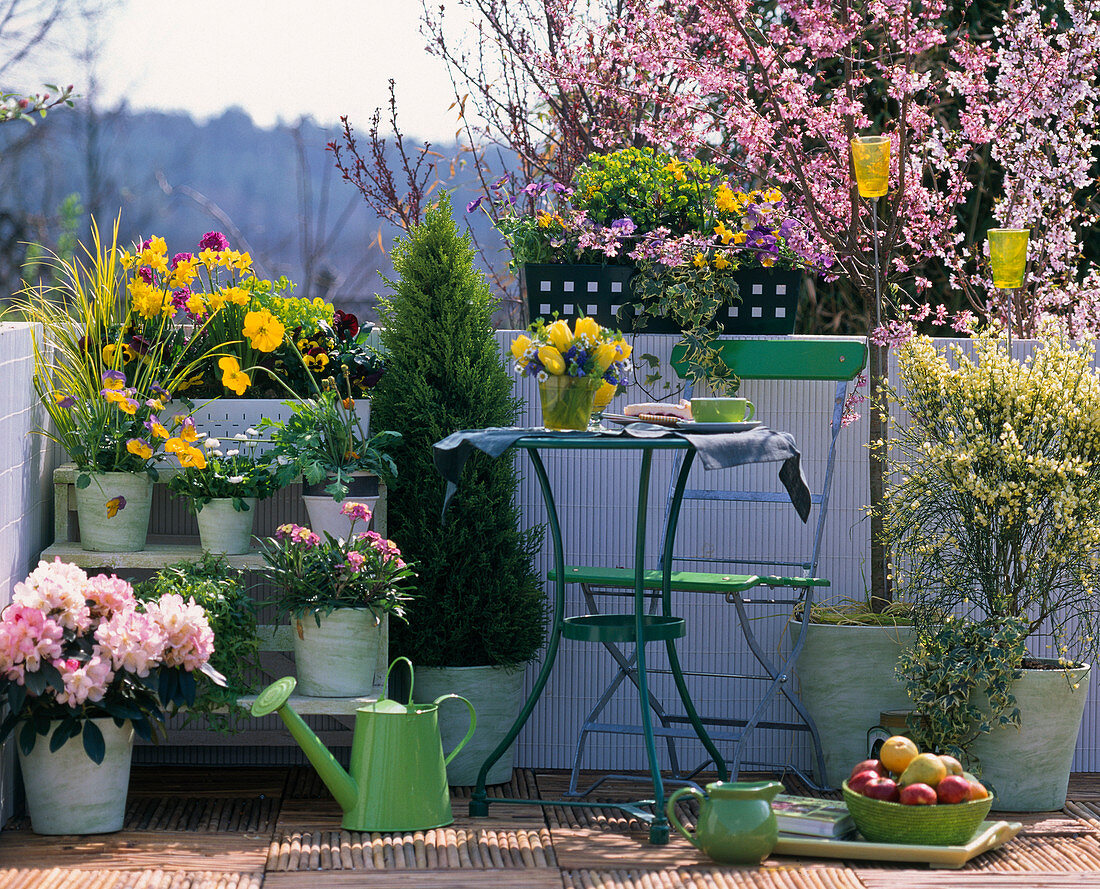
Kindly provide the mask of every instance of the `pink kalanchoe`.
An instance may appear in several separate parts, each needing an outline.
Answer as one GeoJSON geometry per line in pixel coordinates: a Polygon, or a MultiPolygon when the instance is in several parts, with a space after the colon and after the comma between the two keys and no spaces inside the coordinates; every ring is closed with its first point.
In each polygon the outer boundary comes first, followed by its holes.
{"type": "Polygon", "coordinates": [[[355,521],[369,521],[371,517],[371,512],[367,505],[362,502],[344,502],[340,509],[341,514],[355,521]]]}
{"type": "Polygon", "coordinates": [[[353,571],[357,571],[361,569],[367,558],[362,553],[352,550],[347,553],[346,557],[346,561],[353,571]]]}
{"type": "Polygon", "coordinates": [[[217,252],[221,252],[229,249],[229,243],[226,237],[220,232],[213,231],[205,234],[200,241],[198,246],[200,250],[212,250],[217,252]]]}

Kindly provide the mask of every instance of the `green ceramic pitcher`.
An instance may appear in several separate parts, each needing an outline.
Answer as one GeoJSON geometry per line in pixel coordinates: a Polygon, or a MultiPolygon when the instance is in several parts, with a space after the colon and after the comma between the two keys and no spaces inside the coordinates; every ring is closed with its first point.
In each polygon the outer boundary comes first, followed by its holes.
{"type": "Polygon", "coordinates": [[[758,782],[716,782],[706,785],[706,795],[694,786],[680,788],[667,799],[666,812],[670,823],[695,846],[717,862],[729,864],[759,864],[773,851],[778,839],[776,820],[771,808],[771,800],[784,789],[781,783],[773,781],[758,782]],[[700,801],[700,813],[694,834],[690,833],[675,816],[675,802],[686,796],[693,796],[700,801]]]}
{"type": "Polygon", "coordinates": [[[291,676],[280,679],[263,690],[250,708],[256,718],[277,711],[344,812],[342,827],[348,830],[378,832],[405,832],[443,827],[453,822],[445,766],[472,737],[477,723],[473,704],[458,694],[444,694],[429,704],[412,703],[412,663],[401,656],[391,663],[385,678],[399,661],[406,663],[410,672],[409,701],[406,705],[386,697],[357,708],[348,774],[304,721],[286,702],[297,684],[291,676]],[[444,758],[438,723],[438,706],[451,698],[464,702],[470,713],[469,729],[460,743],[444,758]]]}

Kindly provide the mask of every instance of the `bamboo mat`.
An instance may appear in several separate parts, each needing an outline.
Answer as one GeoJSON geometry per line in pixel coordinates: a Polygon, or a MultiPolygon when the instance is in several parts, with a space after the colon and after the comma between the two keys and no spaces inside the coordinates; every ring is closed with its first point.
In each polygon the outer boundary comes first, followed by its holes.
{"type": "MultiPolygon", "coordinates": [[[[979,857],[958,871],[885,863],[773,857],[759,867],[719,867],[675,832],[668,846],[650,846],[644,822],[610,805],[588,808],[493,803],[488,819],[468,817],[471,788],[452,788],[453,825],[435,830],[390,834],[342,831],[342,815],[323,783],[309,767],[259,768],[135,767],[123,832],[97,837],[39,837],[29,830],[25,819],[13,819],[0,834],[0,889],[425,889],[482,889],[829,889],[884,889],[901,885],[915,889],[1055,889],[1100,886],[1100,775],[1075,775],[1070,786],[1070,801],[1061,812],[1006,817],[1025,823],[1025,833],[1003,848],[979,857]]],[[[509,784],[489,788],[490,799],[561,799],[568,785],[566,772],[517,770],[509,784]]],[[[652,791],[644,782],[618,781],[605,783],[591,796],[602,802],[637,800],[652,791]]],[[[698,815],[696,802],[682,800],[676,814],[690,827],[698,815]]],[[[790,781],[788,791],[805,794],[805,787],[790,781]]]]}

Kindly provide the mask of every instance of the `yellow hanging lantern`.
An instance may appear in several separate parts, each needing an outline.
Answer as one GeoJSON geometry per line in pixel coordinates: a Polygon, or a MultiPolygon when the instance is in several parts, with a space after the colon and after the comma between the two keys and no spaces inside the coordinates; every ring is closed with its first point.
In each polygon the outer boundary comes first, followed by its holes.
{"type": "Polygon", "coordinates": [[[866,198],[878,198],[886,195],[888,190],[890,147],[890,139],[885,136],[864,136],[853,139],[850,144],[857,184],[860,196],[866,198]]]}
{"type": "Polygon", "coordinates": [[[989,253],[994,287],[1010,289],[1022,286],[1026,262],[1029,237],[1029,229],[989,229],[988,234],[989,253]]]}

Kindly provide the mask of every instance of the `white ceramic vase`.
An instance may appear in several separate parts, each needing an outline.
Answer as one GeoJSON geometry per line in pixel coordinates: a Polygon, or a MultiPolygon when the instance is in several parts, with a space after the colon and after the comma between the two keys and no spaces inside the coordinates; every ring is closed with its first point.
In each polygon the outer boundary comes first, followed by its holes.
{"type": "Polygon", "coordinates": [[[81,546],[84,550],[96,552],[130,552],[144,550],[152,502],[153,482],[147,475],[124,472],[88,473],[91,482],[85,487],[75,487],[81,546]]]}
{"type": "Polygon", "coordinates": [[[298,694],[315,697],[360,697],[382,688],[388,657],[388,618],[384,616],[378,625],[370,609],[341,608],[320,617],[320,626],[313,615],[291,620],[298,694]]]}
{"type": "MultiPolygon", "coordinates": [[[[379,497],[379,480],[377,476],[363,472],[356,472],[350,480],[348,493],[343,501],[338,502],[322,489],[330,482],[313,485],[303,485],[302,496],[309,518],[311,530],[319,534],[326,532],[337,538],[347,538],[351,525],[351,520],[340,511],[344,504],[350,502],[365,503],[372,511],[379,497]]],[[[357,527],[357,532],[366,531],[367,527],[361,523],[357,527]]]]}
{"type": "Polygon", "coordinates": [[[196,516],[203,550],[215,554],[237,555],[247,553],[251,547],[252,531],[258,501],[257,498],[244,498],[245,504],[249,507],[248,511],[236,511],[232,498],[217,498],[203,505],[196,516]]]}
{"type": "Polygon", "coordinates": [[[109,833],[120,830],[124,821],[134,733],[132,725],[128,720],[119,728],[111,718],[92,719],[103,734],[106,750],[103,762],[97,765],[86,754],[80,734],[54,752],[49,750],[49,736],[38,736],[30,754],[25,754],[19,749],[19,760],[23,775],[28,810],[34,832],[46,835],[89,834],[109,833]]]}

